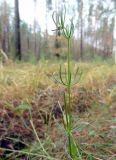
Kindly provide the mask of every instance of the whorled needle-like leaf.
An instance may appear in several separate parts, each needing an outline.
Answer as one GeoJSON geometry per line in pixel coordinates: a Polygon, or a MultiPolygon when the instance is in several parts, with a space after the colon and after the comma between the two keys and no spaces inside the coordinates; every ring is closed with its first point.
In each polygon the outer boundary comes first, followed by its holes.
{"type": "Polygon", "coordinates": [[[56,78],[54,74],[52,74],[53,79],[58,83],[62,84],[61,81],[56,78]]]}
{"type": "Polygon", "coordinates": [[[57,29],[59,22],[59,16],[55,10],[52,15],[52,17],[53,21],[56,26],[57,29]]]}
{"type": "Polygon", "coordinates": [[[66,68],[65,69],[65,74],[64,72],[65,76],[65,79],[67,84],[68,84],[68,80],[66,68]]]}
{"type": "Polygon", "coordinates": [[[60,64],[59,76],[60,74],[60,79],[63,85],[67,86],[69,84],[66,84],[63,80],[62,75],[62,71],[61,66],[60,64]]]}
{"type": "Polygon", "coordinates": [[[77,80],[77,75],[76,77],[72,82],[71,84],[72,86],[76,84],[80,81],[82,74],[82,72],[80,72],[77,80]]]}
{"type": "Polygon", "coordinates": [[[60,20],[60,24],[62,27],[63,30],[65,23],[66,10],[66,6],[64,9],[64,14],[62,10],[60,13],[60,18],[61,16],[60,20]]]}

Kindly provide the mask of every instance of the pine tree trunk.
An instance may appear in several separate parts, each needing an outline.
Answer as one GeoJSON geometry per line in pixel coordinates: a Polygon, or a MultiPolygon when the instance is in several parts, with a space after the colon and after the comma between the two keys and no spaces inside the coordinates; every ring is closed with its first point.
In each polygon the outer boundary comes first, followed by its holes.
{"type": "Polygon", "coordinates": [[[19,1],[17,0],[15,0],[15,53],[16,51],[15,55],[16,53],[16,58],[19,60],[21,60],[22,57],[21,52],[21,47],[20,34],[20,22],[19,9],[19,1]]]}
{"type": "Polygon", "coordinates": [[[83,0],[81,0],[80,4],[81,2],[80,7],[81,7],[80,10],[80,52],[81,60],[83,60],[83,0]]]}

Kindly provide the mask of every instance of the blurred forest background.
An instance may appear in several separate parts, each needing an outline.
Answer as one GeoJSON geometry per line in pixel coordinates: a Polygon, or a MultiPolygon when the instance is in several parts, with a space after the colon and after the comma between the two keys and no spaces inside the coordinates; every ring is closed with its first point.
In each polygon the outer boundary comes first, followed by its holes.
{"type": "MultiPolygon", "coordinates": [[[[107,58],[114,59],[116,48],[115,43],[116,45],[116,21],[115,17],[116,13],[116,0],[55,0],[33,0],[33,4],[32,11],[30,11],[29,16],[31,12],[35,12],[33,19],[33,23],[31,24],[27,23],[27,22],[20,18],[20,0],[12,0],[14,4],[14,7],[11,5],[9,0],[0,0],[0,46],[1,52],[3,51],[11,59],[16,59],[26,61],[30,61],[34,62],[43,59],[65,59],[67,50],[66,46],[66,42],[61,36],[57,37],[55,32],[52,32],[53,28],[54,30],[56,26],[51,24],[53,10],[58,11],[62,10],[64,6],[66,6],[67,12],[67,18],[73,17],[74,20],[75,30],[74,36],[72,40],[72,44],[71,48],[72,52],[72,59],[79,60],[105,59],[107,58]],[[45,21],[44,27],[39,23],[39,19],[37,18],[37,14],[41,12],[38,8],[39,3],[41,5],[42,2],[44,5],[45,14],[41,15],[45,21]]],[[[27,4],[24,8],[25,12],[28,7],[28,0],[27,4]]]]}
{"type": "Polygon", "coordinates": [[[69,144],[68,139],[71,143],[71,150],[73,150],[75,156],[78,151],[84,160],[116,160],[116,149],[115,145],[116,125],[116,68],[116,0],[0,0],[0,160],[6,159],[13,160],[65,160],[70,159],[69,154],[70,147],[65,147],[69,144]],[[69,23],[72,17],[75,29],[74,34],[71,40],[71,64],[68,58],[68,66],[66,62],[67,56],[67,41],[61,36],[57,36],[56,31],[56,27],[53,21],[52,16],[54,11],[59,12],[64,9],[64,5],[66,8],[66,23],[69,23]],[[77,146],[78,150],[74,148],[77,146]]]}

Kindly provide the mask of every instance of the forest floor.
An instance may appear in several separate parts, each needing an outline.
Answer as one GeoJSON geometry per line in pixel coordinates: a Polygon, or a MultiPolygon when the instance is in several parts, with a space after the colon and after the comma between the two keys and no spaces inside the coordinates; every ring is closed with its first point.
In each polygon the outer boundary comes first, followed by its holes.
{"type": "MultiPolygon", "coordinates": [[[[0,160],[46,160],[50,159],[59,160],[68,160],[66,153],[66,143],[67,141],[61,120],[62,114],[58,104],[59,102],[63,108],[63,95],[65,88],[54,80],[52,76],[54,72],[59,73],[59,66],[60,62],[55,63],[47,61],[35,65],[27,63],[10,63],[0,68],[0,160]]],[[[71,101],[74,129],[73,134],[82,154],[83,160],[115,160],[116,158],[115,150],[116,118],[115,110],[116,106],[116,65],[104,63],[80,63],[72,62],[72,69],[74,72],[78,66],[81,73],[82,70],[82,75],[80,80],[71,90],[71,101]]],[[[68,64],[61,61],[63,68],[68,64]]]]}

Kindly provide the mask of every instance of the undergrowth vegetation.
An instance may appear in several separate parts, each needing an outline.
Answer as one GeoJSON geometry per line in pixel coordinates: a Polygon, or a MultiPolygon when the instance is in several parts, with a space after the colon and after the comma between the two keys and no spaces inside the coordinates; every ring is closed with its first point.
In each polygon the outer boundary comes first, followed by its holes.
{"type": "MultiPolygon", "coordinates": [[[[51,75],[58,70],[60,62],[54,63],[50,61],[45,61],[44,63],[40,62],[36,65],[25,63],[12,63],[0,68],[0,157],[2,160],[6,159],[13,160],[11,159],[24,160],[29,159],[33,160],[44,159],[67,160],[66,154],[64,152],[65,148],[64,143],[66,139],[61,121],[62,113],[60,107],[59,109],[58,101],[60,101],[63,108],[63,95],[65,88],[60,85],[53,79],[51,75]],[[30,114],[30,107],[31,109],[31,117],[30,114]]],[[[78,65],[83,72],[79,84],[77,83],[71,90],[71,108],[75,126],[74,135],[79,144],[81,155],[84,160],[101,160],[115,160],[115,148],[114,144],[115,136],[115,124],[116,120],[115,118],[116,96],[116,66],[111,64],[103,63],[81,63],[71,62],[71,70],[76,71],[78,65]]],[[[68,63],[62,62],[64,69],[67,64],[68,63]]]]}

